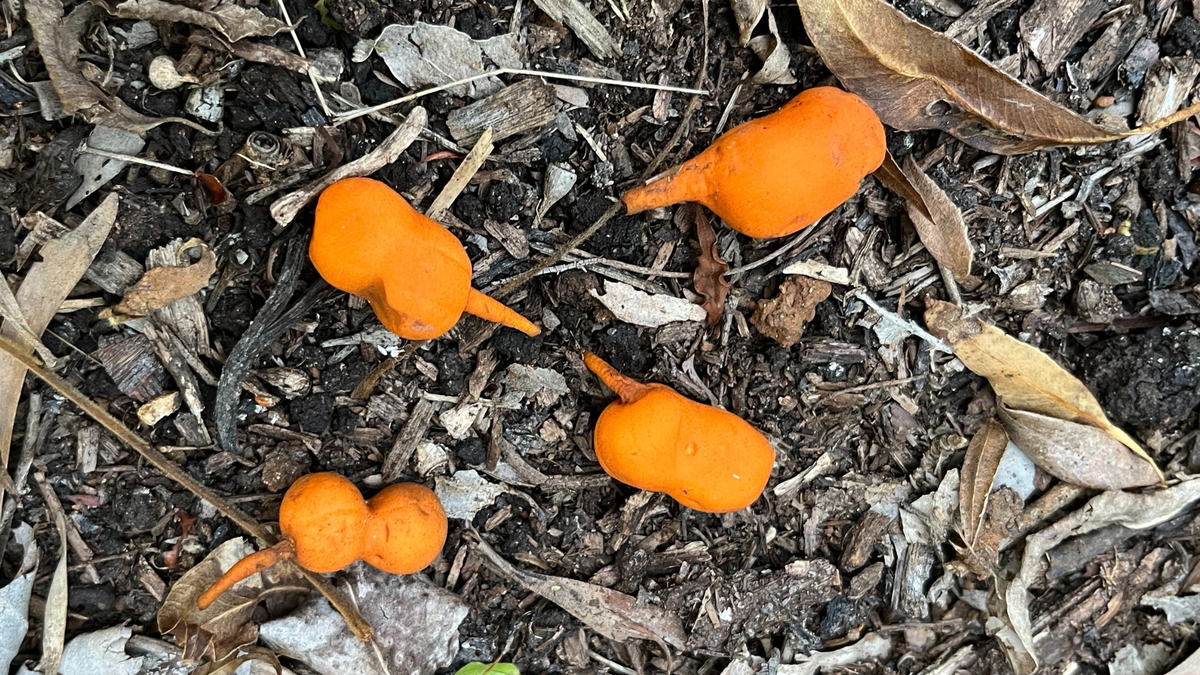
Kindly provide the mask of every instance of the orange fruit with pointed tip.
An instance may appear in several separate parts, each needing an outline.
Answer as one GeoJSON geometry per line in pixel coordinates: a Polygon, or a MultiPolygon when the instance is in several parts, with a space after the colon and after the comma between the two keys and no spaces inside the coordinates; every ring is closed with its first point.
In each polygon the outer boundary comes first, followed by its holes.
{"type": "Polygon", "coordinates": [[[383,325],[398,336],[414,340],[428,340],[440,336],[456,324],[464,312],[520,330],[533,337],[541,330],[515,311],[471,287],[472,265],[460,241],[448,229],[414,210],[403,197],[381,181],[359,177],[340,180],[324,190],[318,201],[309,253],[318,272],[332,286],[367,300],[383,325]]]}
{"type": "Polygon", "coordinates": [[[832,87],[817,87],[803,92],[772,114],[742,124],[725,133],[703,152],[660,179],[627,192],[622,198],[630,214],[683,202],[698,202],[713,211],[734,229],[752,237],[767,238],[786,236],[814,223],[855,194],[863,178],[881,165],[887,150],[884,129],[876,113],[857,95],[832,87]]]}
{"type": "Polygon", "coordinates": [[[596,457],[606,472],[618,481],[645,490],[666,493],[685,506],[704,512],[717,513],[736,511],[751,505],[761,494],[767,483],[774,463],[775,451],[764,436],[742,419],[724,410],[692,401],[663,384],[643,384],[621,374],[593,353],[584,352],[585,365],[621,398],[608,405],[597,420],[593,440],[596,457]]]}

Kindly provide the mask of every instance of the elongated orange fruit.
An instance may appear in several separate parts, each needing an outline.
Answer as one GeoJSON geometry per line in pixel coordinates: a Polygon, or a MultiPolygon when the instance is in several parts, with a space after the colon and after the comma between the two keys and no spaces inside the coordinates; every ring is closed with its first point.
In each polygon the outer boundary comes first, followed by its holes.
{"type": "Polygon", "coordinates": [[[803,92],[774,113],[742,124],[721,136],[707,149],[665,177],[627,192],[622,198],[629,214],[689,201],[705,205],[736,230],[752,237],[767,238],[789,235],[819,220],[855,194],[863,178],[880,166],[887,151],[883,127],[876,113],[858,96],[833,87],[818,87],[803,92]]]}

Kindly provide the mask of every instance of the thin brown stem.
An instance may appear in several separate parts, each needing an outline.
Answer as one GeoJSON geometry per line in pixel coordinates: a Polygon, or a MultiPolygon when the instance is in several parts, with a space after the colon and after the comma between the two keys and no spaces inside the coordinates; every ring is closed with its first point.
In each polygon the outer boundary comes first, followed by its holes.
{"type": "MultiPolygon", "coordinates": [[[[7,336],[0,335],[0,349],[25,366],[28,370],[82,410],[119,440],[136,451],[163,474],[202,499],[209,502],[220,512],[250,534],[268,545],[274,545],[279,539],[249,515],[203,484],[195,480],[184,470],[64,379],[49,370],[33,355],[25,351],[24,347],[7,336]]],[[[370,639],[371,627],[355,608],[321,576],[301,568],[305,577],[331,604],[345,619],[352,632],[362,640],[370,639]]]]}

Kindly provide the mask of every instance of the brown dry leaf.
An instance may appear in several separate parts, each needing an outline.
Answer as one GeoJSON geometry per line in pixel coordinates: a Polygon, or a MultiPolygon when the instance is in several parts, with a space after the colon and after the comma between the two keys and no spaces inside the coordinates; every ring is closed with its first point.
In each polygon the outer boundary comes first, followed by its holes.
{"type": "Polygon", "coordinates": [[[300,73],[307,74],[312,65],[307,59],[270,45],[245,40],[229,43],[213,34],[198,31],[188,36],[188,43],[202,46],[214,51],[218,50],[228,52],[238,57],[254,62],[277,66],[300,73]]]}
{"type": "Polygon", "coordinates": [[[185,267],[157,267],[150,269],[131,287],[127,290],[122,300],[114,307],[99,314],[114,323],[145,316],[178,300],[188,297],[205,288],[216,270],[216,257],[212,250],[200,240],[194,238],[181,245],[178,252],[182,258],[184,251],[197,247],[200,249],[200,260],[185,267]]]}
{"type": "Polygon", "coordinates": [[[962,318],[960,308],[950,303],[930,299],[925,316],[926,323],[931,332],[947,341],[964,365],[977,374],[987,378],[996,394],[1013,408],[1092,425],[1103,430],[1150,463],[1161,479],[1161,473],[1150,457],[1131,436],[1110,422],[1099,403],[1085,385],[1049,357],[1034,347],[1011,337],[999,329],[976,318],[962,318]]]}
{"type": "Polygon", "coordinates": [[[290,564],[277,565],[238,584],[220,596],[206,610],[199,610],[196,599],[237,561],[254,550],[239,537],[225,542],[180,578],[169,590],[157,617],[159,632],[172,635],[183,651],[180,660],[189,664],[198,660],[219,661],[257,640],[258,628],[250,619],[259,601],[285,593],[303,594],[311,590],[295,566],[290,564]]]}
{"type": "Polygon", "coordinates": [[[1012,528],[1024,510],[1024,503],[1018,493],[1010,487],[1004,486],[988,495],[987,503],[982,515],[973,545],[959,552],[968,570],[980,579],[988,579],[993,575],[999,564],[1000,550],[1002,543],[1009,535],[1012,528]]]}
{"type": "Polygon", "coordinates": [[[272,36],[289,28],[284,22],[265,15],[257,9],[242,7],[229,0],[215,6],[197,10],[185,5],[155,0],[126,0],[106,9],[119,18],[172,22],[182,22],[200,26],[221,34],[233,42],[254,36],[272,36]]]}
{"type": "Polygon", "coordinates": [[[960,283],[973,287],[978,285],[978,280],[969,275],[973,258],[973,250],[962,213],[944,191],[917,166],[910,156],[906,157],[903,168],[897,166],[889,152],[876,175],[884,185],[905,199],[907,212],[922,242],[936,261],[948,269],[960,283]]]}
{"type": "Polygon", "coordinates": [[[980,536],[983,514],[988,503],[992,484],[1008,443],[1008,436],[1003,426],[994,419],[990,419],[974,436],[967,449],[962,466],[959,498],[963,539],[970,548],[974,548],[980,536]]]}
{"type": "Polygon", "coordinates": [[[759,301],[750,322],[764,335],[773,339],[785,348],[789,348],[801,338],[805,324],[815,317],[816,306],[831,295],[832,287],[827,281],[801,276],[790,276],[781,285],[776,297],[759,301]]]}
{"type": "Polygon", "coordinates": [[[729,270],[729,266],[720,256],[717,246],[717,238],[708,217],[699,206],[689,204],[687,208],[691,209],[700,251],[693,277],[695,291],[704,298],[702,305],[708,315],[709,325],[716,325],[722,316],[725,302],[730,286],[724,275],[729,270]]]}
{"type": "Polygon", "coordinates": [[[1159,477],[1153,466],[1135,455],[1116,439],[1098,428],[1062,419],[1009,408],[1001,403],[998,407],[998,416],[1015,445],[1039,466],[1061,480],[1084,487],[1101,490],[1118,490],[1153,485],[1159,482],[1159,477]]]}
{"type": "Polygon", "coordinates": [[[212,133],[196,123],[176,117],[152,118],[135,111],[117,97],[111,96],[83,76],[78,66],[77,59],[81,46],[80,39],[98,8],[91,3],[80,3],[65,19],[63,3],[56,0],[28,0],[25,4],[27,20],[64,114],[69,115],[80,114],[87,122],[139,134],[167,122],[178,122],[207,134],[212,133]]]}
{"type": "Polygon", "coordinates": [[[826,65],[846,88],[865,98],[885,124],[901,130],[941,129],[982,150],[1003,154],[1020,154],[1051,146],[1099,144],[1163,129],[1198,112],[1200,104],[1138,129],[1114,133],[1094,125],[1004,73],[965,46],[908,18],[883,0],[822,0],[817,2],[803,1],[798,3],[806,31],[826,65]]]}
{"type": "MultiPolygon", "coordinates": [[[[36,337],[42,334],[67,297],[85,273],[108,236],[118,214],[118,196],[111,192],[75,229],[44,243],[41,249],[41,260],[32,265],[15,294],[18,305],[32,334],[36,337]]],[[[5,354],[0,356],[0,470],[7,466],[13,424],[26,372],[25,366],[5,354]]],[[[18,329],[5,323],[2,332],[7,337],[19,339],[18,329]]]]}
{"type": "Polygon", "coordinates": [[[687,636],[678,617],[673,613],[651,604],[641,602],[634,597],[603,587],[572,579],[527,572],[515,568],[483,541],[476,539],[477,550],[502,574],[516,581],[529,590],[555,603],[600,634],[619,643],[632,639],[651,640],[683,649],[687,641],[687,636]]]}

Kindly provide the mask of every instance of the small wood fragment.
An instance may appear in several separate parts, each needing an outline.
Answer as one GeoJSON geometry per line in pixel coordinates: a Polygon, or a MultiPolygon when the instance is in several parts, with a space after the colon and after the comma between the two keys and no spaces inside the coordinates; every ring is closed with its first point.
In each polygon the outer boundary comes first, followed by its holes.
{"type": "Polygon", "coordinates": [[[598,58],[615,58],[621,54],[619,45],[604,27],[579,0],[534,0],[536,5],[553,19],[571,29],[598,58]]]}
{"type": "Polygon", "coordinates": [[[165,370],[156,357],[151,343],[144,335],[135,335],[107,336],[102,338],[100,346],[93,355],[100,361],[104,369],[122,393],[141,403],[147,402],[162,393],[165,376],[165,370]]]}
{"type": "Polygon", "coordinates": [[[83,277],[112,295],[124,295],[125,291],[142,277],[144,270],[143,265],[122,251],[115,249],[100,252],[83,277]]]}
{"type": "Polygon", "coordinates": [[[1080,67],[1083,78],[1091,83],[1097,83],[1109,76],[1126,57],[1143,34],[1147,23],[1146,17],[1140,14],[1129,20],[1119,20],[1110,25],[1085,54],[1081,60],[1080,67]]]}
{"type": "Polygon", "coordinates": [[[1019,23],[1023,40],[1047,72],[1055,71],[1068,52],[1091,27],[1108,7],[1107,0],[1036,0],[1033,5],[1021,18],[1019,23]]]}
{"type": "Polygon", "coordinates": [[[453,111],[447,117],[446,123],[454,140],[459,143],[473,143],[490,127],[493,131],[492,141],[495,142],[545,125],[554,120],[556,113],[556,97],[554,88],[538,79],[530,78],[507,87],[484,99],[453,111]]]}
{"type": "Polygon", "coordinates": [[[382,475],[385,482],[393,482],[405,471],[410,460],[418,445],[424,438],[428,430],[434,414],[434,408],[433,403],[424,397],[419,397],[408,419],[385,458],[383,464],[382,475]]]}

